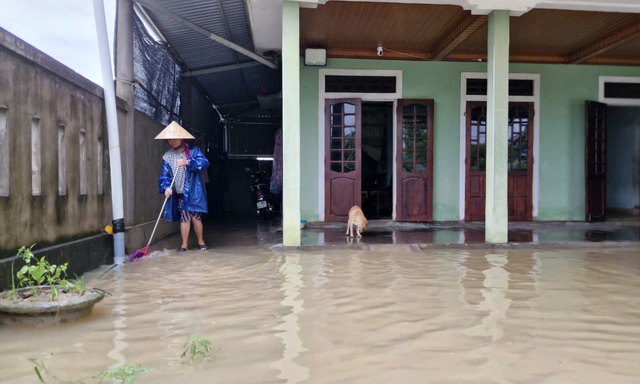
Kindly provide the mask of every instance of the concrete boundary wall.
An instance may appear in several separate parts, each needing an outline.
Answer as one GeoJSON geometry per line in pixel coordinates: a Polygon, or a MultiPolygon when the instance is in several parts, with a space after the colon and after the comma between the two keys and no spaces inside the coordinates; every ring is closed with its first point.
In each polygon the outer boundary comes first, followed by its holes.
{"type": "MultiPolygon", "coordinates": [[[[106,234],[100,234],[82,239],[39,249],[33,252],[35,257],[40,258],[44,256],[49,263],[60,265],[68,262],[67,279],[74,279],[78,276],[82,276],[86,272],[98,268],[104,264],[113,264],[113,240],[111,236],[106,234]]],[[[12,278],[24,264],[23,260],[17,255],[12,257],[0,260],[0,291],[12,288],[12,278]]],[[[15,285],[19,284],[16,280],[15,285]]]]}
{"type": "MultiPolygon", "coordinates": [[[[102,88],[0,27],[0,290],[11,287],[12,269],[14,273],[22,266],[22,260],[16,256],[19,247],[35,245],[33,250],[36,257],[46,256],[51,263],[69,263],[69,278],[113,261],[113,238],[102,231],[112,221],[109,146],[102,88]]],[[[164,198],[158,193],[157,180],[166,143],[152,139],[165,127],[140,112],[135,112],[134,144],[126,143],[125,122],[129,107],[122,99],[116,98],[120,135],[120,148],[130,148],[131,159],[123,155],[122,168],[134,167],[135,183],[122,187],[133,189],[135,196],[133,225],[127,226],[125,236],[125,252],[131,254],[148,242],[164,198]]],[[[179,225],[161,220],[154,236],[154,242],[178,231],[179,225]]]]}
{"type": "MultiPolygon", "coordinates": [[[[35,252],[46,249],[54,255],[56,247],[69,250],[87,248],[80,254],[60,250],[60,257],[79,259],[70,261],[70,270],[81,273],[83,268],[77,269],[72,265],[96,267],[96,259],[86,264],[87,252],[100,254],[100,263],[112,245],[104,243],[102,232],[104,226],[112,221],[108,140],[102,88],[0,27],[0,149],[4,149],[0,171],[0,260],[12,257],[22,245],[35,245],[35,252]]],[[[122,120],[127,114],[127,104],[117,99],[118,119],[122,120]]]]}

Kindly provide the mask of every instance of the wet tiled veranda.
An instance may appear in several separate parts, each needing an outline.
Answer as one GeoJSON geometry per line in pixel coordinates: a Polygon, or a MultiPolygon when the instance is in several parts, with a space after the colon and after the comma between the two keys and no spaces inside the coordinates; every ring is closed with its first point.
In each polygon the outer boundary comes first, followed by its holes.
{"type": "MultiPolygon", "coordinates": [[[[402,245],[422,248],[459,247],[492,247],[484,241],[484,224],[475,222],[401,223],[388,220],[372,220],[361,240],[345,237],[346,223],[308,222],[301,231],[301,248],[330,247],[356,247],[402,245]]],[[[507,247],[526,245],[544,247],[588,246],[593,247],[604,246],[605,244],[618,245],[640,242],[640,218],[630,217],[598,223],[574,222],[528,222],[510,223],[508,234],[509,244],[499,245],[507,247]]],[[[282,247],[282,223],[280,218],[265,220],[252,217],[237,217],[220,220],[205,220],[205,239],[211,248],[218,247],[246,245],[270,247],[282,247]]],[[[179,248],[179,233],[159,241],[151,248],[157,250],[179,248]]],[[[190,249],[196,250],[195,237],[192,232],[190,239],[190,249]]]]}

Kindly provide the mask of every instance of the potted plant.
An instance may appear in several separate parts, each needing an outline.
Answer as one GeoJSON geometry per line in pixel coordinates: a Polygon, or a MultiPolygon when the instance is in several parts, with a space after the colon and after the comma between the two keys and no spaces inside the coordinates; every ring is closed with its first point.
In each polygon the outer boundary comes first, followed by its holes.
{"type": "Polygon", "coordinates": [[[106,292],[96,288],[86,288],[82,277],[71,281],[66,278],[67,263],[59,265],[49,263],[44,256],[39,259],[34,256],[32,252],[33,245],[28,248],[24,246],[19,249],[18,254],[24,260],[24,266],[12,278],[12,289],[0,293],[0,324],[24,324],[41,325],[66,322],[90,315],[95,304],[104,298],[106,292]]]}

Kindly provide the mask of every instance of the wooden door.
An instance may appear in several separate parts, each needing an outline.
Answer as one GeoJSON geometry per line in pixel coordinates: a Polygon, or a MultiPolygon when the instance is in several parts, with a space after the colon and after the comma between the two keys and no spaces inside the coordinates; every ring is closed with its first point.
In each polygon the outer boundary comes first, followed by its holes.
{"type": "Polygon", "coordinates": [[[534,112],[533,103],[519,102],[511,102],[509,106],[508,116],[509,120],[508,125],[508,220],[513,221],[532,221],[532,187],[533,165],[533,122],[534,112]]]}
{"type": "Polygon", "coordinates": [[[397,111],[397,125],[396,172],[397,176],[396,189],[396,221],[432,221],[433,169],[434,100],[398,100],[397,111]]]}
{"type": "Polygon", "coordinates": [[[590,101],[586,101],[585,110],[586,114],[585,121],[585,159],[586,221],[590,222],[595,221],[602,221],[606,220],[606,161],[607,105],[602,103],[590,101]]]}
{"type": "Polygon", "coordinates": [[[325,104],[325,221],[347,221],[350,208],[354,205],[361,205],[361,168],[360,164],[361,136],[361,99],[326,99],[325,104]]]}
{"type": "MultiPolygon", "coordinates": [[[[532,199],[533,149],[533,103],[519,102],[510,102],[508,113],[508,221],[532,221],[532,199]]],[[[465,200],[465,221],[485,221],[486,177],[486,102],[468,102],[466,113],[466,177],[465,200]]]]}
{"type": "Polygon", "coordinates": [[[487,132],[486,107],[486,102],[468,102],[466,110],[466,150],[465,215],[465,221],[484,221],[485,213],[485,185],[486,179],[485,175],[486,165],[486,136],[487,132]]]}

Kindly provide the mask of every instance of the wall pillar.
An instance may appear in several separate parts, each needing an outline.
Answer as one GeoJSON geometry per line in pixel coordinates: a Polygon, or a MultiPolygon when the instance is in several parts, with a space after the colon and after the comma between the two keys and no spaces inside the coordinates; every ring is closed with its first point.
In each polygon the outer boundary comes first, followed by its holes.
{"type": "Polygon", "coordinates": [[[299,2],[284,0],[283,4],[282,25],[282,73],[287,75],[282,77],[283,111],[283,246],[300,246],[301,242],[300,225],[300,90],[300,59],[299,36],[299,2]]]}
{"type": "Polygon", "coordinates": [[[130,226],[138,224],[135,214],[135,158],[134,145],[135,141],[134,118],[135,113],[133,91],[133,24],[133,2],[129,0],[118,0],[117,4],[115,46],[116,50],[115,58],[116,96],[127,102],[128,110],[124,121],[119,121],[121,143],[124,197],[124,211],[125,225],[130,226]]]}
{"type": "Polygon", "coordinates": [[[507,150],[508,124],[508,92],[509,70],[509,11],[497,10],[489,14],[488,25],[488,67],[487,115],[486,181],[485,241],[489,243],[508,243],[508,215],[507,196],[508,174],[507,164],[508,158],[507,150]]]}

